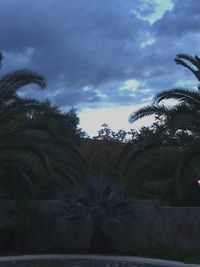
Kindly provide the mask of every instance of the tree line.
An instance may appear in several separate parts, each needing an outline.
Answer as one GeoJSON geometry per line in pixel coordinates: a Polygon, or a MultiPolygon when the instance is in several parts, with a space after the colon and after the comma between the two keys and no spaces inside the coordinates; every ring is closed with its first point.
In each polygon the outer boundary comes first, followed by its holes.
{"type": "MultiPolygon", "coordinates": [[[[78,127],[79,119],[74,108],[65,113],[48,101],[42,101],[20,97],[19,92],[25,85],[36,84],[42,91],[46,88],[47,82],[41,74],[26,70],[19,70],[0,76],[0,155],[1,159],[0,170],[0,195],[2,199],[52,199],[60,189],[66,189],[84,185],[87,176],[96,176],[101,173],[120,181],[128,186],[130,195],[139,198],[160,198],[169,203],[179,205],[199,203],[199,192],[198,181],[200,177],[200,146],[199,135],[200,85],[196,89],[174,88],[156,94],[151,105],[142,108],[132,114],[129,119],[131,123],[146,116],[155,115],[156,119],[152,126],[142,128],[138,131],[132,130],[127,132],[122,129],[117,132],[112,131],[108,125],[104,124],[96,137],[91,138],[85,134],[83,130],[78,127]],[[169,106],[164,102],[169,99],[177,100],[176,104],[169,106]]],[[[175,59],[176,63],[190,70],[200,82],[200,57],[192,57],[181,53],[175,59]]],[[[0,66],[3,60],[2,54],[0,54],[0,66]]]]}

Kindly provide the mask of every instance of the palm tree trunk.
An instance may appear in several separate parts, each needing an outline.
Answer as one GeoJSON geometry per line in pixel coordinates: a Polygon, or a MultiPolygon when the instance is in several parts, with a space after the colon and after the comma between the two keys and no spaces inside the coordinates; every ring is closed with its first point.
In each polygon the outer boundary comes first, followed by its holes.
{"type": "Polygon", "coordinates": [[[111,249],[111,242],[109,238],[106,235],[103,230],[102,225],[95,222],[93,226],[93,230],[92,235],[90,242],[90,247],[91,251],[96,252],[109,252],[111,249]]]}

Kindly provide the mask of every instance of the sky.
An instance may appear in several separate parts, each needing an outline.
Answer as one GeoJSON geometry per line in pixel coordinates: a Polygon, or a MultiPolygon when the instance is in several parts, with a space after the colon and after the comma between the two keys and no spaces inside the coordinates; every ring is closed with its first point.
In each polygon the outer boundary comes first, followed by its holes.
{"type": "Polygon", "coordinates": [[[96,135],[101,125],[105,122],[114,130],[136,128],[152,123],[153,118],[146,118],[131,125],[127,122],[130,114],[139,108],[151,103],[152,97],[161,90],[177,87],[188,87],[194,88],[197,84],[193,76],[185,69],[175,64],[174,59],[177,54],[184,53],[192,55],[200,55],[200,32],[199,28],[200,22],[200,1],[194,0],[49,0],[37,1],[33,0],[0,0],[0,50],[5,57],[1,71],[1,75],[10,71],[27,68],[39,72],[45,76],[48,82],[47,90],[42,91],[33,86],[25,88],[21,93],[24,97],[33,97],[41,100],[49,99],[63,111],[67,111],[72,107],[76,108],[80,119],[80,126],[91,136],[96,135]]]}

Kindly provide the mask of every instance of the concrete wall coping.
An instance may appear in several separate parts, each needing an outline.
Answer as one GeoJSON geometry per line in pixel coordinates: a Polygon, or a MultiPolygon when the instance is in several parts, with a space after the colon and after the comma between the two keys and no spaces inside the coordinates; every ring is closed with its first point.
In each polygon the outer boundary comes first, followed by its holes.
{"type": "Polygon", "coordinates": [[[57,255],[52,254],[48,255],[32,255],[12,256],[1,256],[0,258],[0,262],[8,262],[36,260],[68,260],[66,259],[73,260],[103,260],[118,261],[126,263],[128,262],[138,264],[151,264],[155,266],[172,267],[200,267],[200,265],[196,264],[191,264],[174,261],[165,260],[150,258],[137,257],[129,256],[113,256],[93,255],[79,255],[81,254],[75,255],[57,255]]]}

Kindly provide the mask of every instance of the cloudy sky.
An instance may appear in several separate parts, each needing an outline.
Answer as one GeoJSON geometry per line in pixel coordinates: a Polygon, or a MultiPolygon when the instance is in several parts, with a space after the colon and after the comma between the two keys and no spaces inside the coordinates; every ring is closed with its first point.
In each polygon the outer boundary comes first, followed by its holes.
{"type": "Polygon", "coordinates": [[[49,0],[0,0],[0,50],[5,56],[2,73],[22,68],[28,68],[43,74],[48,79],[48,89],[43,92],[36,88],[26,88],[22,94],[42,99],[47,98],[66,112],[72,106],[77,108],[81,122],[80,126],[91,135],[95,135],[103,122],[107,122],[113,130],[138,127],[143,123],[149,124],[149,120],[130,126],[128,122],[128,116],[135,110],[151,101],[153,95],[163,89],[185,86],[190,87],[196,86],[196,82],[192,75],[182,68],[174,63],[175,56],[180,53],[187,53],[193,55],[200,55],[200,32],[199,28],[200,22],[200,1],[193,0],[49,0]]]}

